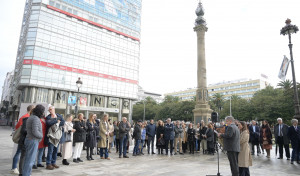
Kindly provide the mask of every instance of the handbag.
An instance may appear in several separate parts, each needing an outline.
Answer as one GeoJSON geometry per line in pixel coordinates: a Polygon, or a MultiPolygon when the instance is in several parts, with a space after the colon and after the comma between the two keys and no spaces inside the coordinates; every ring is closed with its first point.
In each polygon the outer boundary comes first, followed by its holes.
{"type": "Polygon", "coordinates": [[[65,142],[72,142],[71,137],[71,133],[67,132],[64,133],[65,137],[64,135],[65,139],[65,142]]]}
{"type": "Polygon", "coordinates": [[[165,140],[162,138],[161,137],[158,141],[158,146],[165,146],[165,140]]]}
{"type": "Polygon", "coordinates": [[[263,145],[268,145],[269,144],[267,140],[264,140],[263,143],[263,145]]]}
{"type": "MultiPolygon", "coordinates": [[[[64,133],[64,142],[72,142],[71,135],[71,130],[70,130],[64,133]]],[[[70,126],[66,123],[67,126],[72,128],[74,128],[70,126]]],[[[67,127],[67,129],[68,129],[68,128],[67,127]]]]}
{"type": "Polygon", "coordinates": [[[21,136],[21,130],[22,126],[21,126],[13,133],[12,138],[13,142],[17,144],[18,144],[19,141],[21,136]]]}

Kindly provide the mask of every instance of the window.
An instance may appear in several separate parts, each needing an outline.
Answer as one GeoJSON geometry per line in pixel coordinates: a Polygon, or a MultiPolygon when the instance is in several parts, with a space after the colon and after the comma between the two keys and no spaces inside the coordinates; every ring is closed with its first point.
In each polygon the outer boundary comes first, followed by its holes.
{"type": "Polygon", "coordinates": [[[35,38],[36,36],[36,32],[33,32],[31,31],[27,33],[27,38],[35,38]]]}

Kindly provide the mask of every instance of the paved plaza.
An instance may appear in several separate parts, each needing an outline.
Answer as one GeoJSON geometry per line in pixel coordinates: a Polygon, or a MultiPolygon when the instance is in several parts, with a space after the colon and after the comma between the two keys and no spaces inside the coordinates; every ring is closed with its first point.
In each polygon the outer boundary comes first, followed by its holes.
{"type": "MultiPolygon", "coordinates": [[[[115,154],[115,150],[110,154],[111,160],[100,160],[99,156],[94,156],[95,160],[93,161],[85,161],[85,152],[84,150],[82,158],[85,162],[78,164],[72,162],[68,167],[61,164],[62,160],[59,157],[57,163],[61,168],[50,171],[44,168],[40,168],[32,171],[32,176],[45,176],[49,175],[61,176],[65,175],[84,176],[92,175],[111,176],[117,175],[128,176],[151,176],[162,175],[166,176],[170,175],[191,176],[198,175],[196,176],[216,175],[217,171],[217,155],[203,155],[199,153],[192,155],[189,154],[172,156],[172,157],[164,155],[156,155],[150,156],[146,154],[143,156],[132,157],[132,147],[129,154],[130,159],[119,159],[117,154],[115,154]]],[[[285,159],[281,160],[275,159],[275,152],[273,149],[271,159],[268,159],[264,156],[253,156],[253,166],[249,168],[252,176],[293,176],[300,175],[300,165],[296,164],[292,165],[285,159]]],[[[10,136],[12,130],[8,127],[0,127],[0,149],[1,153],[0,158],[0,175],[8,176],[11,168],[12,160],[12,153],[13,143],[10,136]]],[[[229,163],[225,155],[221,152],[220,157],[220,168],[222,176],[230,176],[230,170],[229,163]]]]}

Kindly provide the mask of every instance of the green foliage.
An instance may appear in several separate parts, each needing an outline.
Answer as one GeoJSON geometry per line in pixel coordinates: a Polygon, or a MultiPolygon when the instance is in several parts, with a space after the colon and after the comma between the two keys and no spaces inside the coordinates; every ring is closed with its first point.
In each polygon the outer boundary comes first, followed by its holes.
{"type": "MultiPolygon", "coordinates": [[[[170,96],[166,96],[163,102],[159,104],[158,104],[152,99],[147,99],[151,97],[147,97],[145,100],[145,119],[148,120],[152,119],[157,120],[165,120],[168,118],[172,118],[172,120],[178,120],[193,121],[193,114],[192,110],[194,109],[195,105],[195,101],[182,101],[177,97],[170,96]]],[[[136,121],[140,119],[143,119],[144,111],[144,105],[143,101],[141,101],[136,103],[133,107],[133,120],[136,121]]]]}
{"type": "MultiPolygon", "coordinates": [[[[275,88],[271,86],[267,86],[266,88],[255,93],[252,99],[248,100],[240,97],[236,95],[232,95],[231,98],[232,116],[241,121],[260,120],[268,120],[270,124],[276,123],[276,119],[279,117],[283,118],[285,124],[289,124],[294,115],[294,95],[292,82],[288,80],[278,83],[279,88],[275,88]]],[[[179,97],[166,96],[163,102],[159,104],[154,101],[150,96],[145,99],[145,119],[148,120],[152,119],[159,120],[165,120],[168,118],[172,118],[172,120],[178,120],[193,121],[193,110],[195,107],[195,101],[180,101],[179,97]]],[[[230,114],[230,99],[225,99],[222,94],[216,93],[210,99],[209,104],[212,110],[219,112],[220,118],[223,119],[230,114]]],[[[136,103],[133,107],[133,120],[143,119],[144,109],[144,102],[142,101],[136,103]]]]}
{"type": "MultiPolygon", "coordinates": [[[[252,99],[248,100],[240,98],[236,95],[232,95],[231,102],[232,116],[239,120],[245,121],[256,120],[268,120],[272,124],[276,123],[276,119],[281,116],[284,120],[284,123],[290,124],[290,120],[294,117],[294,107],[293,102],[294,102],[292,85],[291,81],[287,81],[278,83],[279,88],[275,88],[271,86],[267,86],[266,88],[255,93],[252,99]]],[[[230,114],[230,99],[224,100],[223,98],[223,103],[221,107],[221,111],[219,112],[221,120],[230,114]]],[[[217,110],[217,107],[220,103],[216,100],[219,95],[214,95],[210,102],[211,107],[213,110],[217,110]]]]}

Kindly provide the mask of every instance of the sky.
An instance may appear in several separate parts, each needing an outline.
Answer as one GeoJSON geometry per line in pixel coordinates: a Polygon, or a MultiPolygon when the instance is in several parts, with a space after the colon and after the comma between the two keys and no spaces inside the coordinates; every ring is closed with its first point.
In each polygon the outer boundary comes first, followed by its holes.
{"type": "MultiPolygon", "coordinates": [[[[285,26],[285,19],[290,18],[293,24],[300,26],[300,18],[299,14],[300,4],[300,0],[202,0],[205,11],[204,17],[207,21],[206,46],[207,83],[209,84],[243,78],[250,78],[255,79],[262,73],[269,77],[269,81],[274,87],[280,81],[277,77],[284,54],[289,58],[288,37],[280,35],[280,29],[285,26]]],[[[196,16],[195,11],[198,5],[199,0],[143,0],[142,6],[140,60],[139,83],[147,91],[163,94],[196,87],[197,83],[197,41],[196,34],[193,29],[196,16]]],[[[0,86],[2,87],[7,72],[13,71],[17,52],[18,41],[20,33],[25,0],[10,1],[6,0],[1,0],[0,3],[0,80],[0,86]]],[[[291,36],[292,38],[296,73],[296,77],[300,81],[300,32],[291,36]]],[[[286,79],[292,79],[291,70],[290,66],[286,79]]]]}

